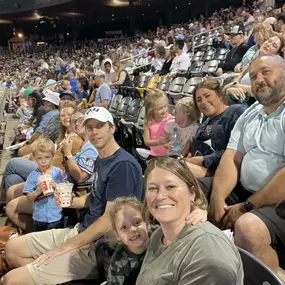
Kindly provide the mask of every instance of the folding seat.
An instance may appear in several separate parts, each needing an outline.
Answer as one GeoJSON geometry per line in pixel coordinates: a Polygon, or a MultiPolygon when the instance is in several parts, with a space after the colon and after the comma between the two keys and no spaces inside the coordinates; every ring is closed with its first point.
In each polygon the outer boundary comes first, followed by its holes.
{"type": "Polygon", "coordinates": [[[202,68],[201,73],[202,71],[203,76],[210,75],[214,75],[212,76],[216,75],[216,72],[218,68],[219,62],[218,60],[211,60],[207,62],[206,63],[202,68]]]}
{"type": "Polygon", "coordinates": [[[123,98],[123,96],[121,95],[117,95],[113,96],[113,97],[110,103],[109,108],[110,113],[115,114],[117,110],[119,104],[123,98]]]}
{"type": "Polygon", "coordinates": [[[194,62],[202,60],[203,57],[205,53],[204,51],[199,51],[197,52],[196,52],[192,58],[192,62],[194,62]]]}
{"type": "Polygon", "coordinates": [[[216,49],[214,48],[210,48],[210,49],[206,51],[203,57],[204,62],[205,61],[209,61],[213,59],[215,55],[216,51],[216,49]]]}
{"type": "Polygon", "coordinates": [[[192,96],[193,92],[194,88],[195,90],[196,85],[201,83],[203,82],[203,78],[201,77],[193,77],[189,79],[184,86],[182,92],[183,97],[186,96],[192,96]]]}
{"type": "Polygon", "coordinates": [[[167,92],[165,93],[167,93],[170,100],[170,102],[175,104],[180,98],[182,98],[181,92],[182,92],[183,87],[187,80],[185,77],[176,77],[171,83],[167,92]]]}
{"type": "Polygon", "coordinates": [[[229,52],[229,50],[224,48],[220,48],[222,49],[217,49],[216,53],[214,57],[214,59],[221,61],[221,62],[225,60],[228,52],[229,52]]]}
{"type": "Polygon", "coordinates": [[[127,96],[128,97],[124,97],[119,103],[117,107],[117,109],[115,113],[113,115],[114,119],[117,120],[121,118],[126,114],[127,110],[130,105],[130,103],[134,100],[131,97],[127,96]]]}
{"type": "Polygon", "coordinates": [[[157,86],[157,88],[165,92],[168,90],[172,80],[172,78],[168,77],[164,77],[159,83],[157,86]]]}

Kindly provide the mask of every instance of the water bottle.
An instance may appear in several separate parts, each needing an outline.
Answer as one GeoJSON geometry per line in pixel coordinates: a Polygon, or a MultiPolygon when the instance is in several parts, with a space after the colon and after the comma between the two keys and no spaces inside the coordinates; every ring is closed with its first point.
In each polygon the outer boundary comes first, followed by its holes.
{"type": "Polygon", "coordinates": [[[180,130],[176,127],[175,126],[171,135],[170,141],[171,149],[169,151],[168,155],[180,156],[181,154],[181,149],[182,145],[181,140],[181,135],[180,130]]]}

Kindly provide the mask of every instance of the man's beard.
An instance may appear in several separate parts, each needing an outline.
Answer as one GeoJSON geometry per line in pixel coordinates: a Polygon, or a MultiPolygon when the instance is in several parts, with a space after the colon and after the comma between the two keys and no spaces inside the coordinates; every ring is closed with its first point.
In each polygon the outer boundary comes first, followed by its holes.
{"type": "Polygon", "coordinates": [[[280,77],[276,82],[275,86],[263,85],[263,86],[258,87],[256,92],[255,97],[259,103],[266,107],[277,103],[284,97],[285,97],[285,78],[281,78],[283,77],[281,75],[280,77]],[[260,94],[258,91],[259,88],[265,86],[263,87],[267,86],[268,90],[266,93],[264,93],[260,94]]]}

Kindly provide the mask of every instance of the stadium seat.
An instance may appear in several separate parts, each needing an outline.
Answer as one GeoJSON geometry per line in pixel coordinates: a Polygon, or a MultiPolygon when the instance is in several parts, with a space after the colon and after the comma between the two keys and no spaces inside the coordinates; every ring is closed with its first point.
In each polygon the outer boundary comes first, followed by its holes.
{"type": "Polygon", "coordinates": [[[183,87],[187,80],[185,77],[176,77],[171,83],[167,92],[166,92],[169,97],[170,101],[170,102],[175,104],[181,97],[182,99],[182,91],[183,87]]]}
{"type": "Polygon", "coordinates": [[[213,60],[214,56],[215,56],[216,50],[215,48],[211,48],[207,51],[206,52],[203,57],[203,60],[207,62],[208,61],[213,60]]]}
{"type": "Polygon", "coordinates": [[[221,61],[224,61],[226,58],[228,51],[228,49],[220,48],[222,49],[217,49],[216,53],[214,57],[214,59],[221,61]]]}
{"type": "Polygon", "coordinates": [[[172,78],[168,77],[164,77],[159,83],[157,87],[159,89],[165,92],[168,90],[172,80],[172,78]]]}
{"type": "Polygon", "coordinates": [[[184,86],[182,91],[183,95],[183,97],[186,96],[192,96],[193,92],[193,89],[194,91],[196,85],[203,82],[203,78],[199,77],[193,77],[191,78],[190,78],[184,86]]]}
{"type": "Polygon", "coordinates": [[[205,53],[204,51],[200,51],[196,52],[192,58],[192,62],[194,62],[201,61],[205,53]]]}
{"type": "Polygon", "coordinates": [[[144,97],[144,93],[149,81],[150,77],[145,75],[141,75],[138,83],[136,87],[136,89],[138,93],[138,97],[143,99],[144,97]]]}
{"type": "Polygon", "coordinates": [[[257,258],[253,255],[245,250],[240,248],[238,248],[238,249],[240,253],[243,264],[244,274],[244,285],[261,285],[265,284],[276,285],[284,285],[285,283],[279,278],[277,274],[273,272],[270,268],[257,258]]]}
{"type": "Polygon", "coordinates": [[[208,75],[215,75],[218,68],[219,62],[218,60],[213,60],[206,62],[204,66],[203,66],[201,71],[203,75],[203,76],[208,75]]]}
{"type": "Polygon", "coordinates": [[[109,104],[109,109],[110,113],[115,114],[117,110],[119,104],[123,98],[123,96],[121,95],[115,95],[112,99],[110,105],[109,104]]]}
{"type": "Polygon", "coordinates": [[[131,97],[127,96],[128,97],[124,97],[119,103],[117,107],[117,108],[116,112],[113,115],[113,116],[115,120],[122,118],[126,113],[129,106],[133,99],[131,97]]]}
{"type": "Polygon", "coordinates": [[[204,61],[195,61],[197,62],[193,62],[190,66],[187,72],[188,77],[192,76],[196,77],[194,76],[200,76],[198,75],[202,76],[202,75],[201,71],[204,64],[204,61]]]}

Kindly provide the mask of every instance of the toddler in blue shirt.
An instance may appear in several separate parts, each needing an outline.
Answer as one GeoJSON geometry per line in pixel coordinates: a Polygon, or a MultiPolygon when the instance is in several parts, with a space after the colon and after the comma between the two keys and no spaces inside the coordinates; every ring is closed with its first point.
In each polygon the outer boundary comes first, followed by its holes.
{"type": "Polygon", "coordinates": [[[30,201],[34,202],[33,207],[33,223],[34,231],[40,231],[63,227],[63,221],[62,208],[56,205],[52,191],[56,188],[56,184],[67,182],[67,174],[57,167],[51,165],[55,152],[55,144],[49,139],[40,139],[33,153],[35,161],[38,165],[38,168],[30,173],[24,186],[23,193],[27,198],[30,201]],[[48,197],[48,192],[50,192],[48,197]]]}

